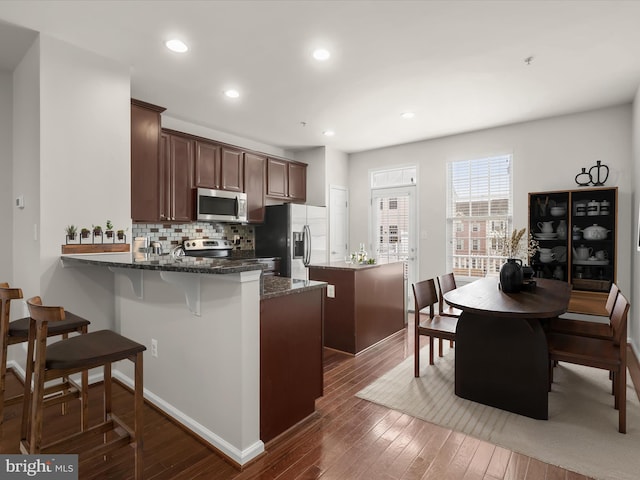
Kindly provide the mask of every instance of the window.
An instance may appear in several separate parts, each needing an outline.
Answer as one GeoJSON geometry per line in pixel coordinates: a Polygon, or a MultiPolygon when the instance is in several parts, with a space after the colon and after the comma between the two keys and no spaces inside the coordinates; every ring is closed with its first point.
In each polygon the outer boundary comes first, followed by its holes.
{"type": "Polygon", "coordinates": [[[512,225],[512,177],[511,173],[512,161],[511,154],[486,158],[449,162],[447,168],[447,229],[449,250],[447,254],[448,270],[453,271],[457,276],[473,278],[497,274],[504,259],[500,251],[500,240],[512,225]],[[470,247],[470,251],[464,251],[463,247],[466,242],[470,247]]]}

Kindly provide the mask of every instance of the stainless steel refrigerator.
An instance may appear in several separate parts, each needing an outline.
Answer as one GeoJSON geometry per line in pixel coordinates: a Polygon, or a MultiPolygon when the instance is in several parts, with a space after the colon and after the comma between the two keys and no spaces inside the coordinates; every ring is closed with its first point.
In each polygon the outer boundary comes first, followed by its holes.
{"type": "Polygon", "coordinates": [[[327,220],[326,207],[321,207],[293,204],[266,206],[265,223],[255,227],[255,249],[257,257],[281,257],[281,276],[297,279],[308,280],[308,273],[307,264],[327,263],[327,220]]]}

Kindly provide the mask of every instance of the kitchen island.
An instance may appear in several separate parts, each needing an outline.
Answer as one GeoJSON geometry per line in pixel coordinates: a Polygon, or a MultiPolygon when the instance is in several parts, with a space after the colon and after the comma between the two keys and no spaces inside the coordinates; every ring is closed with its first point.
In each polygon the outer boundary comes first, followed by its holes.
{"type": "Polygon", "coordinates": [[[309,279],[328,282],[325,310],[324,335],[324,346],[353,354],[359,353],[391,335],[403,330],[406,320],[405,299],[404,262],[397,262],[386,264],[349,264],[342,261],[323,264],[309,265],[309,279]]]}
{"type": "MultiPolygon", "coordinates": [[[[260,391],[261,299],[294,296],[298,293],[321,291],[325,285],[320,282],[300,282],[261,275],[264,266],[251,259],[228,260],[211,258],[183,257],[174,258],[169,255],[103,254],[99,255],[63,255],[61,261],[65,267],[102,266],[114,272],[116,328],[119,333],[147,346],[145,357],[145,398],[191,430],[235,463],[242,466],[265,450],[260,431],[260,391]]],[[[118,365],[114,375],[126,384],[132,385],[133,372],[123,363],[118,365]]]]}

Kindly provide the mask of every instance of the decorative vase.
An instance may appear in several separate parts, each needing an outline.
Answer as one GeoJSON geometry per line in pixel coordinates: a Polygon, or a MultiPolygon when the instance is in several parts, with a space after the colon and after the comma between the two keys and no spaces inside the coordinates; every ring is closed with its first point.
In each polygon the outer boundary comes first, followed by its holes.
{"type": "Polygon", "coordinates": [[[500,283],[502,291],[506,293],[516,293],[521,290],[523,283],[523,276],[522,261],[519,259],[509,258],[506,263],[503,264],[500,270],[500,283]]]}
{"type": "Polygon", "coordinates": [[[557,225],[556,231],[558,239],[562,240],[566,240],[568,231],[568,228],[565,220],[561,220],[560,219],[558,227],[557,225]]]}

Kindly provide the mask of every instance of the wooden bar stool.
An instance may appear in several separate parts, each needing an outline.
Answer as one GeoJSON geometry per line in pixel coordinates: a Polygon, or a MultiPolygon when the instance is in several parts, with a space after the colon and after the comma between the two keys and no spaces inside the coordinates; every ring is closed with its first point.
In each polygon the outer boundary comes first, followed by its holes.
{"type": "MultiPolygon", "coordinates": [[[[129,444],[134,447],[135,469],[134,479],[141,480],[143,475],[143,356],[144,346],[107,329],[77,336],[48,345],[46,339],[49,325],[65,320],[65,313],[62,307],[52,306],[43,306],[40,297],[33,297],[27,301],[30,317],[26,375],[20,447],[22,454],[52,453],[77,453],[82,460],[103,455],[129,444]],[[103,421],[99,424],[47,445],[42,444],[44,384],[48,381],[88,370],[103,365],[104,377],[104,398],[103,421]],[[134,423],[133,429],[112,412],[112,390],[111,363],[126,359],[133,361],[135,370],[134,393],[134,423]],[[97,445],[95,439],[98,434],[103,436],[102,442],[97,445]],[[34,384],[31,390],[32,378],[34,384]]],[[[81,397],[85,406],[88,395],[88,384],[83,380],[81,397]]]]}
{"type": "MultiPolygon", "coordinates": [[[[8,283],[1,282],[0,287],[1,313],[0,318],[0,337],[2,356],[0,360],[0,426],[3,422],[4,407],[21,403],[23,399],[23,394],[13,396],[5,399],[7,355],[9,345],[26,342],[28,338],[30,318],[26,317],[10,322],[10,308],[11,300],[23,299],[21,288],[10,288],[8,283]]],[[[69,333],[86,334],[90,321],[65,311],[65,320],[51,326],[48,330],[48,336],[56,336],[61,335],[63,339],[68,338],[69,333]]],[[[66,401],[72,396],[77,399],[79,390],[70,382],[68,378],[64,376],[62,383],[48,388],[46,393],[47,397],[47,404],[54,403],[62,403],[62,413],[66,414],[66,401]],[[57,391],[60,395],[50,396],[57,391]]],[[[83,409],[82,423],[83,429],[86,428],[86,410],[83,409]]]]}

